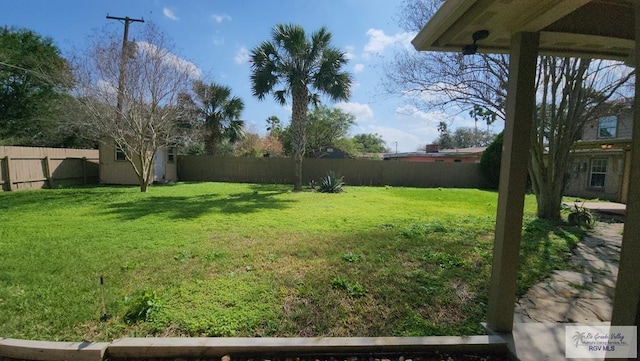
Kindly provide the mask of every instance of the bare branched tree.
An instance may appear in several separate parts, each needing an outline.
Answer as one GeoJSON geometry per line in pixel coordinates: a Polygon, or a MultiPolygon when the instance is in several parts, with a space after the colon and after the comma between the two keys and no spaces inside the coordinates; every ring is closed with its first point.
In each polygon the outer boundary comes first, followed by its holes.
{"type": "Polygon", "coordinates": [[[175,145],[179,135],[177,124],[179,95],[188,90],[192,79],[199,76],[199,71],[194,65],[178,57],[171,52],[171,44],[156,26],[147,23],[138,35],[139,40],[127,43],[125,47],[126,54],[124,64],[121,64],[121,50],[123,49],[119,34],[106,32],[95,40],[85,56],[77,63],[76,70],[78,80],[77,97],[89,115],[84,128],[89,136],[109,146],[115,146],[121,149],[138,177],[141,191],[145,192],[152,178],[153,160],[158,149],[175,145]],[[119,87],[120,66],[125,68],[124,83],[119,87]]]}
{"type": "Polygon", "coordinates": [[[533,191],[536,195],[538,208],[538,217],[548,219],[560,219],[562,196],[566,185],[571,147],[575,141],[579,140],[586,125],[603,116],[615,111],[616,107],[622,103],[618,100],[624,99],[624,92],[620,92],[621,88],[630,81],[634,74],[630,69],[619,63],[603,60],[595,60],[544,56],[538,59],[538,71],[536,85],[538,97],[534,132],[532,132],[529,170],[533,191]]]}
{"type": "MultiPolygon", "coordinates": [[[[611,105],[624,96],[623,88],[634,77],[634,71],[621,63],[611,61],[565,58],[543,56],[538,59],[537,90],[537,110],[531,148],[531,160],[528,166],[533,188],[538,204],[538,218],[560,219],[561,199],[565,184],[569,157],[572,144],[579,139],[585,124],[611,110],[611,105]]],[[[388,93],[402,94],[418,108],[427,111],[438,109],[475,114],[491,114],[490,118],[504,121],[507,83],[508,79],[508,56],[504,54],[480,54],[464,57],[460,54],[450,53],[405,51],[398,54],[387,66],[386,76],[383,84],[388,93]]],[[[441,2],[436,0],[406,0],[401,7],[401,24],[409,31],[417,31],[426,24],[441,2]]]]}

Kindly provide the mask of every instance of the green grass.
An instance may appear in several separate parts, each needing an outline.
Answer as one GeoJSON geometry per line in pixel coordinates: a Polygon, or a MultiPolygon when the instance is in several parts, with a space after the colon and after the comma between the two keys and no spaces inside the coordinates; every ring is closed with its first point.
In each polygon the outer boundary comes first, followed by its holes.
{"type": "MultiPolygon", "coordinates": [[[[136,187],[101,187],[0,193],[0,336],[27,339],[96,341],[126,336],[389,336],[482,334],[480,324],[485,318],[497,193],[477,190],[347,187],[344,194],[325,194],[312,192],[292,193],[289,186],[211,183],[151,187],[147,194],[141,194],[136,187]],[[103,292],[106,312],[113,316],[106,322],[101,322],[103,292]]],[[[568,252],[580,237],[580,230],[533,219],[535,200],[528,196],[518,290],[520,294],[555,268],[566,268],[568,252]]]]}

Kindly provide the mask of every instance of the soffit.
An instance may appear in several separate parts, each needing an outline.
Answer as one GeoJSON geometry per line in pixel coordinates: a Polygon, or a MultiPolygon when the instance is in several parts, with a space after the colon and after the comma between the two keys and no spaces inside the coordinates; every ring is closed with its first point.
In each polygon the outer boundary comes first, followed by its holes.
{"type": "Polygon", "coordinates": [[[540,53],[628,60],[635,46],[634,27],[634,7],[633,0],[447,0],[411,42],[417,50],[461,52],[462,46],[472,43],[472,34],[479,30],[488,30],[490,34],[487,39],[478,41],[478,52],[508,53],[512,34],[519,32],[540,32],[540,53]]]}

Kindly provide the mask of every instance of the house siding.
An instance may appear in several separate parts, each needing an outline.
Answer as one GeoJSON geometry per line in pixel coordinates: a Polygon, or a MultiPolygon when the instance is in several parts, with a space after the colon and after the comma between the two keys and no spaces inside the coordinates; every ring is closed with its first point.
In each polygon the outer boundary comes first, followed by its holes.
{"type": "Polygon", "coordinates": [[[624,109],[617,115],[616,136],[612,138],[598,139],[599,119],[585,126],[581,140],[575,143],[571,156],[571,163],[568,173],[569,177],[565,189],[565,195],[586,198],[595,198],[625,203],[626,200],[630,170],[630,149],[633,121],[633,109],[624,109]],[[605,159],[607,163],[604,188],[590,187],[591,164],[594,159],[605,159]]]}
{"type": "MultiPolygon", "coordinates": [[[[632,132],[633,118],[633,114],[631,110],[627,109],[617,115],[617,124],[616,137],[610,139],[631,139],[632,132]]],[[[593,140],[599,140],[606,141],[606,139],[602,139],[598,138],[598,126],[599,120],[596,120],[591,123],[586,125],[583,132],[582,140],[586,141],[593,140]]]]}
{"type": "Polygon", "coordinates": [[[584,151],[573,154],[569,171],[569,178],[565,190],[565,195],[570,196],[592,199],[599,199],[620,202],[625,200],[622,193],[623,185],[625,181],[625,162],[629,155],[627,151],[618,150],[606,151],[595,151],[584,151]],[[604,187],[598,188],[590,186],[591,170],[591,165],[593,160],[601,159],[606,160],[606,173],[604,187]]]}
{"type": "MultiPolygon", "coordinates": [[[[128,161],[120,161],[116,160],[116,150],[114,146],[100,144],[100,184],[139,185],[139,180],[134,170],[128,161]]],[[[165,177],[164,181],[171,182],[177,181],[177,156],[174,156],[174,162],[171,163],[167,162],[167,152],[163,152],[165,165],[165,177]]],[[[153,167],[152,172],[151,179],[153,179],[153,167]]]]}

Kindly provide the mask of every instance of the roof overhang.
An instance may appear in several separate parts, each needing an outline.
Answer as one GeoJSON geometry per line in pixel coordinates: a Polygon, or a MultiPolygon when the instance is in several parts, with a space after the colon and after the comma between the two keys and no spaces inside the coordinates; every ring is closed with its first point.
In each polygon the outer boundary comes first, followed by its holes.
{"type": "Polygon", "coordinates": [[[479,30],[489,30],[489,36],[485,39],[478,41],[478,51],[486,53],[509,53],[511,35],[520,32],[540,32],[539,54],[611,59],[628,61],[633,58],[635,43],[634,0],[447,0],[411,42],[418,51],[439,51],[460,52],[463,46],[472,43],[472,34],[479,30]]]}

